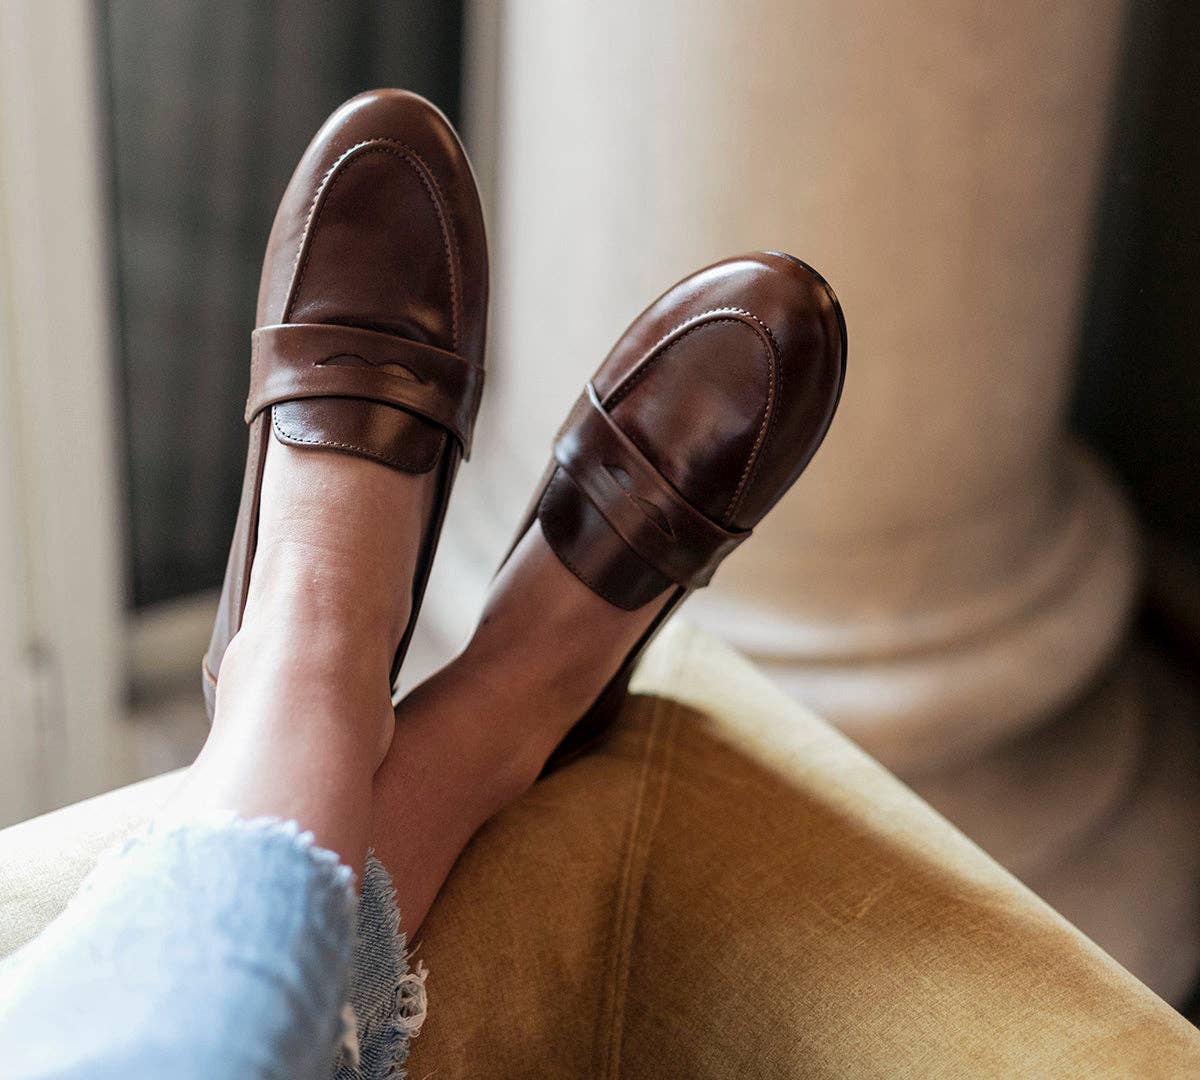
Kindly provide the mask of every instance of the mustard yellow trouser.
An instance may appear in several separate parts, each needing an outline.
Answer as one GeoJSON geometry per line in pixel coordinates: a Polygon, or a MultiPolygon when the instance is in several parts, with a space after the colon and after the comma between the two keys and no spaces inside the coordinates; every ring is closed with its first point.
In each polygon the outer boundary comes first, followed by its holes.
{"type": "MultiPolygon", "coordinates": [[[[621,721],[604,745],[545,780],[486,827],[463,855],[421,932],[418,955],[429,968],[429,1014],[407,1064],[410,1078],[518,1078],[991,1077],[1200,1077],[1200,1033],[932,811],[897,780],[723,647],[681,624],[665,633],[643,663],[621,721]]],[[[33,935],[60,909],[100,848],[147,816],[170,779],[164,777],[0,833],[0,956],[33,935]]]]}

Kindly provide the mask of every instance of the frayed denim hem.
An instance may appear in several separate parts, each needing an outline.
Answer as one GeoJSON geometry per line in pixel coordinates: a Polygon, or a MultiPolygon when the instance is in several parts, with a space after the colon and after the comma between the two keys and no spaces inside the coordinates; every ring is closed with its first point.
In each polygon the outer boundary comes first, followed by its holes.
{"type": "Polygon", "coordinates": [[[293,822],[222,815],[155,825],[132,836],[100,860],[62,916],[0,968],[0,1039],[7,1076],[133,1078],[161,1076],[205,1080],[218,1076],[370,1080],[397,1077],[425,1013],[424,969],[409,971],[391,880],[376,859],[365,867],[361,899],[355,900],[352,872],[293,822]],[[66,1039],[59,1002],[80,1001],[66,1039]]]}
{"type": "Polygon", "coordinates": [[[195,816],[146,824],[100,855],[92,870],[84,880],[73,902],[86,895],[111,872],[122,873],[113,866],[144,846],[194,845],[202,841],[231,835],[244,841],[272,845],[280,843],[314,865],[318,889],[341,895],[347,914],[353,914],[355,874],[334,852],[318,846],[311,831],[301,829],[297,821],[271,816],[244,818],[230,811],[216,811],[195,816]]]}
{"type": "Polygon", "coordinates": [[[344,1046],[335,1069],[335,1080],[385,1080],[402,1078],[410,1040],[419,1033],[427,1012],[425,982],[427,971],[420,962],[411,970],[391,876],[373,855],[367,857],[359,900],[349,998],[356,1038],[353,1045],[344,1046]]]}

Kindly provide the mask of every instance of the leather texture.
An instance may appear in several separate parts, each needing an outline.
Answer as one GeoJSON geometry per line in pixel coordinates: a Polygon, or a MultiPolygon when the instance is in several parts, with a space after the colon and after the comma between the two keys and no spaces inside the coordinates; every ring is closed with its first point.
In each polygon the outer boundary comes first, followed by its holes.
{"type": "Polygon", "coordinates": [[[619,607],[634,610],[674,587],[684,594],[707,583],[718,566],[790,487],[815,453],[832,421],[845,375],[845,323],[836,297],[821,276],[797,259],[777,253],[756,253],[714,263],[671,288],[634,321],[600,367],[559,432],[549,479],[534,511],[548,542],[563,563],[598,595],[619,607]]]}
{"type": "MultiPolygon", "coordinates": [[[[263,409],[291,401],[324,397],[349,397],[396,406],[438,423],[456,438],[466,457],[483,387],[483,366],[444,350],[362,328],[316,324],[285,324],[257,329],[252,336],[251,386],[244,419],[250,424],[263,409]]],[[[376,446],[374,453],[386,452],[376,446]]]]}
{"type": "Polygon", "coordinates": [[[555,459],[578,492],[598,511],[615,534],[663,576],[681,586],[693,588],[707,584],[719,562],[749,534],[744,530],[726,530],[699,511],[671,486],[601,404],[594,385],[590,382],[555,444],[555,459]]]}
{"type": "Polygon", "coordinates": [[[202,674],[211,716],[222,655],[241,623],[256,543],[258,507],[267,440],[357,455],[411,474],[426,475],[434,488],[414,583],[412,619],[396,654],[393,677],[398,671],[418,611],[457,467],[468,450],[482,389],[488,291],[488,262],[483,218],[475,182],[463,148],[446,118],[426,100],[402,90],[377,90],[354,97],[330,117],[307,148],[283,196],[267,244],[259,292],[246,414],[249,444],[242,496],[217,618],[202,674]]]}

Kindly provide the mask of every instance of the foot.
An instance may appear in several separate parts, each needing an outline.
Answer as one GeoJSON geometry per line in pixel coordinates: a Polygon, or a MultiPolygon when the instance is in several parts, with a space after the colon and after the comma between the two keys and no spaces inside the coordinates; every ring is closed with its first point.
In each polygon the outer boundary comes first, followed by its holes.
{"type": "Polygon", "coordinates": [[[286,625],[294,640],[280,647],[307,657],[333,656],[332,667],[350,674],[375,660],[357,644],[370,629],[384,630],[394,650],[405,635],[393,632],[397,611],[419,607],[450,488],[469,445],[480,398],[488,275],[481,209],[469,165],[455,134],[434,106],[404,91],[380,90],[353,98],[331,116],[304,153],[279,206],[265,254],[252,344],[248,401],[249,445],[242,499],[218,615],[205,660],[205,696],[212,716],[227,650],[237,635],[241,654],[261,648],[257,631],[242,624],[257,606],[259,628],[286,625]],[[404,544],[423,528],[424,548],[415,564],[406,546],[397,561],[394,544],[404,544]],[[341,645],[327,630],[332,622],[344,622],[349,637],[341,645]],[[412,575],[401,584],[410,595],[396,597],[401,572],[412,575]]]}

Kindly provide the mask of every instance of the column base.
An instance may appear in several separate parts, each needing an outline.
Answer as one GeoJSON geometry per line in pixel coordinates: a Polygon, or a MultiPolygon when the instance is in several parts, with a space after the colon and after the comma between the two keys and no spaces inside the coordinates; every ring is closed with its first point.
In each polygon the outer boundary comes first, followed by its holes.
{"type": "Polygon", "coordinates": [[[1095,679],[1121,645],[1137,593],[1136,534],[1123,496],[1093,457],[1080,446],[1070,445],[1047,471],[978,513],[897,536],[867,537],[818,551],[804,546],[804,540],[764,534],[762,548],[769,558],[800,543],[802,554],[791,560],[809,568],[771,584],[774,571],[743,564],[688,606],[688,617],[746,654],[777,682],[902,776],[973,760],[987,748],[1051,717],[1095,679]]]}
{"type": "Polygon", "coordinates": [[[1183,1004],[1200,975],[1200,845],[1200,799],[1196,798],[1195,778],[1200,774],[1200,689],[1195,680],[1152,649],[1140,644],[1128,649],[1095,688],[1051,723],[1021,735],[960,768],[906,778],[914,789],[1158,994],[1174,1004],[1183,1004]]]}

